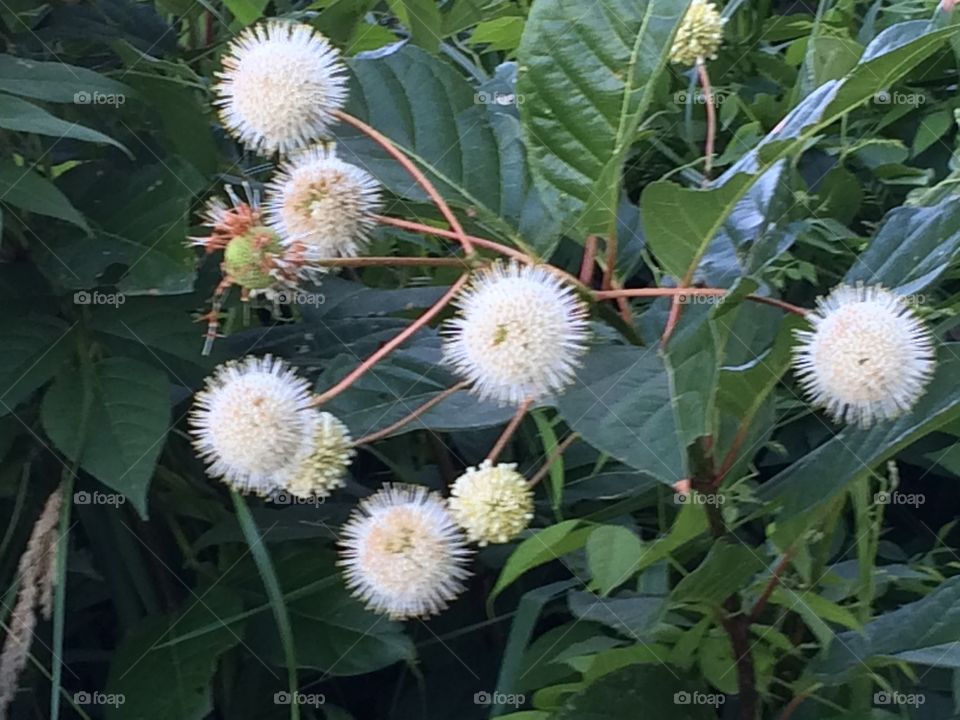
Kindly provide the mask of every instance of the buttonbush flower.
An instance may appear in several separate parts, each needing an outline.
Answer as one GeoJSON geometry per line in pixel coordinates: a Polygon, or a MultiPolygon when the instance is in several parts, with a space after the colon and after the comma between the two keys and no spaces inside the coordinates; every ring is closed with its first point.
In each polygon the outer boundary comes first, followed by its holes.
{"type": "Polygon", "coordinates": [[[485,546],[489,543],[507,543],[526,528],[533,517],[533,491],[523,476],[516,470],[516,464],[494,464],[485,460],[479,467],[469,467],[455,482],[451,489],[451,496],[448,502],[451,512],[459,525],[464,529],[469,540],[485,546]]]}
{"type": "Polygon", "coordinates": [[[674,38],[670,53],[670,62],[688,66],[694,65],[699,60],[715,58],[722,42],[724,28],[726,21],[713,3],[706,0],[693,0],[683,18],[674,38]]]}

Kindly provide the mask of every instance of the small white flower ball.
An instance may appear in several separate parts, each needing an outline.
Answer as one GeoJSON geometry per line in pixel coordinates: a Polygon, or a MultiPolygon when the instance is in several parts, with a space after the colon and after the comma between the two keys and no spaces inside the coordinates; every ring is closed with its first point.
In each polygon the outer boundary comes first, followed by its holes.
{"type": "Polygon", "coordinates": [[[488,459],[478,467],[469,467],[453,484],[448,505],[456,521],[466,532],[468,540],[478,543],[481,547],[491,543],[505,543],[510,541],[526,528],[534,515],[534,493],[525,478],[516,470],[516,464],[503,464],[493,465],[488,459]]]}
{"type": "Polygon", "coordinates": [[[715,58],[722,42],[726,19],[722,17],[713,2],[705,0],[693,0],[686,12],[676,33],[670,53],[670,62],[690,66],[694,65],[698,60],[715,58]]]}
{"type": "Polygon", "coordinates": [[[464,590],[463,582],[470,574],[466,567],[471,552],[466,546],[466,539],[451,516],[443,499],[420,485],[386,485],[382,490],[362,501],[342,531],[340,540],[341,554],[339,564],[343,566],[347,587],[372,610],[395,619],[425,617],[439,613],[464,590]]]}
{"type": "Polygon", "coordinates": [[[232,41],[222,61],[223,69],[215,74],[219,80],[213,88],[222,121],[229,132],[251,150],[267,154],[277,151],[284,153],[307,145],[326,135],[334,120],[334,113],[342,108],[347,98],[346,70],[336,49],[323,36],[308,25],[280,20],[269,20],[243,32],[232,41]]]}
{"type": "Polygon", "coordinates": [[[824,408],[834,419],[868,427],[876,420],[894,418],[910,410],[924,392],[934,370],[935,356],[933,337],[928,329],[901,297],[879,286],[869,287],[838,286],[829,296],[818,301],[818,308],[807,315],[814,329],[797,332],[798,344],[794,349],[794,366],[802,386],[813,403],[824,408]]]}
{"type": "Polygon", "coordinates": [[[286,477],[312,453],[318,422],[317,411],[309,406],[311,397],[310,385],[281,360],[267,356],[263,358],[248,357],[238,362],[229,362],[217,368],[201,392],[197,393],[189,421],[197,453],[208,465],[207,472],[241,491],[266,495],[284,485],[286,477]]]}
{"type": "Polygon", "coordinates": [[[573,380],[575,369],[585,351],[588,334],[587,309],[572,290],[545,268],[498,264],[478,273],[471,284],[455,301],[461,312],[445,326],[444,358],[463,377],[473,384],[473,389],[481,398],[494,400],[502,404],[519,404],[528,399],[537,400],[552,392],[559,392],[573,380]]]}
{"type": "Polygon", "coordinates": [[[369,230],[375,225],[373,217],[381,205],[379,184],[368,172],[338,158],[332,149],[320,146],[296,154],[280,168],[279,174],[268,184],[267,222],[280,236],[285,245],[300,244],[308,260],[357,256],[367,243],[369,230]]]}
{"type": "Polygon", "coordinates": [[[285,489],[293,495],[300,498],[326,498],[335,490],[345,485],[344,478],[355,453],[349,431],[345,424],[330,413],[317,411],[318,417],[312,452],[286,482],[285,489]]]}

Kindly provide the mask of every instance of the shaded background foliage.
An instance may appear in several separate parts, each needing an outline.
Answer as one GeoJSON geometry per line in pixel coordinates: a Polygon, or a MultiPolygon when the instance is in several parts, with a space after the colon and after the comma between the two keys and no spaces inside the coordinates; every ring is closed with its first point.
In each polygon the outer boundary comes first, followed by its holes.
{"type": "MultiPolygon", "coordinates": [[[[54,623],[41,623],[11,716],[139,718],[286,717],[284,652],[248,543],[224,490],[206,479],[183,428],[191,395],[218,362],[254,351],[287,357],[324,389],[433,303],[456,276],[453,271],[373,268],[326,278],[318,306],[227,306],[226,336],[205,359],[196,318],[219,279],[216,264],[184,246],[204,200],[225,183],[263,183],[272,165],[239,152],[210,113],[209,81],[225,42],[263,15],[292,15],[324,31],[351,59],[350,112],[380,129],[424,167],[468,227],[577,272],[586,235],[614,231],[620,243],[615,275],[629,287],[692,281],[733,291],[723,306],[689,306],[667,350],[657,350],[669,303],[637,303],[631,328],[608,307],[596,308],[594,345],[571,391],[534,412],[504,456],[529,475],[571,430],[582,435],[542,484],[531,538],[480,551],[468,592],[435,621],[398,624],[370,614],[346,594],[335,566],[335,533],[357,500],[388,479],[444,488],[465,466],[481,460],[511,413],[458,394],[356,459],[348,488],[321,506],[254,503],[253,512],[291,613],[302,691],[326,697],[305,718],[551,718],[738,717],[738,673],[720,609],[731,597],[750,609],[789,547],[790,567],[748,636],[764,717],[955,717],[958,672],[956,480],[960,472],[957,339],[957,40],[951,16],[929,1],[728,2],[725,45],[711,66],[720,121],[717,183],[701,190],[705,114],[693,72],[666,65],[665,50],[686,2],[419,0],[6,2],[0,4],[4,48],[0,60],[0,297],[0,498],[4,628],[16,593],[16,564],[45,498],[62,481],[75,493],[63,520],[63,562],[54,623]],[[911,297],[943,343],[937,377],[913,413],[869,430],[835,428],[801,401],[787,367],[794,323],[775,308],[741,303],[748,293],[770,294],[806,307],[840,281],[880,282],[911,297]],[[670,484],[698,474],[708,436],[714,457],[722,458],[747,433],[717,506],[732,535],[712,540],[705,506],[676,501],[670,484]],[[900,492],[923,496],[920,507],[875,504],[874,492],[891,489],[890,459],[899,467],[900,492]],[[923,705],[878,705],[875,690],[922,693],[923,705]],[[122,693],[123,705],[84,705],[75,693],[122,693]],[[723,695],[720,707],[675,703],[682,692],[723,695]],[[477,704],[478,692],[523,697],[522,707],[477,704]]],[[[455,382],[439,364],[438,332],[427,329],[330,405],[357,437],[386,426],[455,382]]],[[[373,171],[388,191],[387,213],[428,222],[440,219],[416,185],[368,139],[338,127],[340,155],[373,171]]],[[[448,254],[443,242],[382,226],[370,254],[448,254]]]]}

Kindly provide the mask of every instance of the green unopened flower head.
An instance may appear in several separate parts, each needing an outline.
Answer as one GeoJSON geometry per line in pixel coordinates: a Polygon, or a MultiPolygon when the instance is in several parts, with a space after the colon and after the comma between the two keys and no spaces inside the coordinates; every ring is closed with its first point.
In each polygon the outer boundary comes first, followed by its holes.
{"type": "Polygon", "coordinates": [[[469,467],[454,483],[448,503],[452,515],[465,532],[469,540],[484,546],[490,543],[508,543],[525,529],[533,517],[534,501],[532,489],[513,464],[493,464],[488,460],[477,467],[469,467]]]}
{"type": "Polygon", "coordinates": [[[314,441],[314,449],[312,453],[286,483],[285,489],[293,495],[302,498],[323,498],[344,485],[344,477],[355,453],[349,430],[338,418],[327,412],[319,412],[314,441]]]}
{"type": "Polygon", "coordinates": [[[715,58],[722,41],[724,28],[726,21],[713,3],[706,0],[693,0],[686,13],[677,31],[670,53],[670,62],[689,66],[694,65],[699,59],[715,58]]]}
{"type": "Polygon", "coordinates": [[[229,241],[224,252],[224,267],[227,275],[243,288],[250,290],[264,290],[276,284],[276,279],[271,273],[274,258],[281,255],[283,250],[279,237],[273,230],[262,226],[257,226],[229,241]]]}

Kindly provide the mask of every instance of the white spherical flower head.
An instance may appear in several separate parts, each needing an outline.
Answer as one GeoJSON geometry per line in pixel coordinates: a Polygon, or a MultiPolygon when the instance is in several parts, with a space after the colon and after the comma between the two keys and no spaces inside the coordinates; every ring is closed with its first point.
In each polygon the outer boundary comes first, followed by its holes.
{"type": "Polygon", "coordinates": [[[932,334],[901,298],[883,287],[839,286],[829,296],[818,301],[818,309],[808,314],[813,330],[796,332],[799,343],[794,350],[794,363],[800,382],[813,403],[824,408],[833,418],[867,427],[876,420],[893,418],[909,410],[923,393],[935,366],[935,355],[932,334]]]}
{"type": "Polygon", "coordinates": [[[336,49],[321,35],[308,25],[278,20],[271,20],[243,31],[231,44],[222,61],[223,70],[216,73],[220,81],[214,86],[215,100],[225,127],[248,148],[262,153],[289,152],[325,136],[334,119],[334,113],[342,108],[347,97],[345,68],[336,49]]]}
{"type": "Polygon", "coordinates": [[[308,406],[311,399],[310,385],[282,361],[267,356],[263,358],[252,357],[220,366],[207,381],[205,389],[197,394],[189,422],[198,454],[208,465],[208,473],[241,491],[268,494],[284,484],[286,476],[311,454],[317,425],[317,412],[308,406]]]}
{"type": "Polygon", "coordinates": [[[488,270],[479,272],[473,282],[455,301],[460,310],[459,316],[449,321],[445,329],[444,357],[459,373],[473,384],[473,388],[482,398],[495,400],[502,404],[520,404],[529,398],[538,399],[551,392],[558,392],[570,383],[585,347],[588,331],[586,308],[573,291],[543,267],[497,264],[488,270]]]}
{"type": "Polygon", "coordinates": [[[368,608],[396,619],[431,616],[442,610],[464,590],[463,582],[470,574],[465,566],[471,553],[464,537],[451,516],[443,499],[423,487],[410,485],[388,485],[361,503],[341,532],[341,564],[345,569],[346,584],[354,594],[366,603],[368,608]]]}
{"type": "Polygon", "coordinates": [[[515,464],[499,464],[494,466],[489,460],[476,467],[468,468],[456,481],[451,489],[451,496],[448,502],[450,510],[457,522],[465,531],[469,540],[484,546],[490,543],[505,543],[510,541],[526,528],[533,517],[533,491],[523,476],[517,472],[515,464]]]}
{"type": "Polygon", "coordinates": [[[721,44],[726,21],[713,3],[706,0],[693,0],[689,7],[676,32],[670,54],[670,60],[675,63],[690,66],[701,60],[715,58],[721,44]]]}
{"type": "Polygon", "coordinates": [[[356,256],[367,243],[369,230],[374,226],[373,216],[381,206],[379,184],[369,173],[338,158],[333,150],[325,147],[315,147],[294,156],[286,163],[268,186],[270,194],[266,203],[268,223],[280,236],[286,245],[299,245],[309,260],[356,256]]]}
{"type": "Polygon", "coordinates": [[[286,482],[285,489],[293,495],[302,498],[326,498],[335,490],[344,486],[344,477],[355,453],[349,430],[340,420],[330,413],[317,411],[317,422],[312,452],[286,482]]]}

